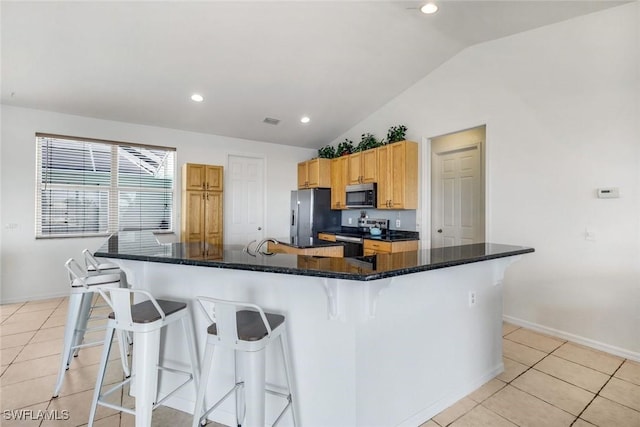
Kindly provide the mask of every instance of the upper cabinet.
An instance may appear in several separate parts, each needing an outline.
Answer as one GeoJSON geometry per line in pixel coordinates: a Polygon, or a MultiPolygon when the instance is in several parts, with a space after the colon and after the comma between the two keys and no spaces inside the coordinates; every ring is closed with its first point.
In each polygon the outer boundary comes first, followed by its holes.
{"type": "Polygon", "coordinates": [[[349,156],[341,156],[343,157],[334,158],[330,160],[331,180],[331,209],[338,210],[346,209],[346,186],[348,181],[349,161],[349,156]]]}
{"type": "Polygon", "coordinates": [[[418,146],[416,142],[402,141],[383,146],[376,149],[378,170],[377,201],[378,209],[417,209],[418,177],[418,146]]]}
{"type": "Polygon", "coordinates": [[[183,169],[182,180],[183,186],[183,190],[194,190],[217,191],[223,191],[223,167],[211,165],[186,163],[183,169]]]}
{"type": "Polygon", "coordinates": [[[347,184],[356,184],[377,182],[377,150],[372,149],[352,154],[348,156],[348,180],[347,184]]]}
{"type": "Polygon", "coordinates": [[[331,167],[329,159],[317,158],[303,162],[298,163],[298,189],[317,188],[331,188],[331,167]]]}

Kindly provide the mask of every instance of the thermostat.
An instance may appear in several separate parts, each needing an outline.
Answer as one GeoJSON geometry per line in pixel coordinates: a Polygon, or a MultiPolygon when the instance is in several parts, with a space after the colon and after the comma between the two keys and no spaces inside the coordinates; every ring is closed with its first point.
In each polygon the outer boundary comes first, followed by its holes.
{"type": "Polygon", "coordinates": [[[611,187],[607,188],[598,188],[597,190],[597,194],[598,198],[619,198],[619,188],[615,187],[611,187]]]}

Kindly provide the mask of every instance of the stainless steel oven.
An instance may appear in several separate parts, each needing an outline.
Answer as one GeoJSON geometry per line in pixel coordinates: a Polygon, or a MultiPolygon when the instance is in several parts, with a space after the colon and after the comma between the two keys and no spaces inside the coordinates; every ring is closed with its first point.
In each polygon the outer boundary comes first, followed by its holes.
{"type": "Polygon", "coordinates": [[[343,257],[350,257],[363,256],[363,239],[360,237],[347,236],[336,234],[336,241],[343,243],[344,247],[344,253],[343,257]]]}

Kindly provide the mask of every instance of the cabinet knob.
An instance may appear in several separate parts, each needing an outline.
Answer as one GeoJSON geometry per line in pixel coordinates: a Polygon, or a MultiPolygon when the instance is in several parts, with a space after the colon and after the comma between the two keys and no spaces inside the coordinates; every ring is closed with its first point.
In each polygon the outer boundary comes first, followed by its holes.
{"type": "Polygon", "coordinates": [[[262,227],[258,227],[257,230],[260,231],[262,230],[262,227]]]}
{"type": "Polygon", "coordinates": [[[442,233],[444,231],[442,229],[438,229],[437,231],[438,233],[442,233]]]}

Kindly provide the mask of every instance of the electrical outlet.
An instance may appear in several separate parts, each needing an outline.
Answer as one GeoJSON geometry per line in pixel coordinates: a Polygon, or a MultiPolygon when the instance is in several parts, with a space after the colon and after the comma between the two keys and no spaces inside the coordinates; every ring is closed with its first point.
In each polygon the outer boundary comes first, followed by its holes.
{"type": "Polygon", "coordinates": [[[400,219],[396,219],[396,220],[395,224],[398,229],[401,225],[401,221],[400,219]]]}
{"type": "Polygon", "coordinates": [[[350,226],[353,222],[353,218],[349,217],[348,220],[348,224],[350,224],[350,226]]]}
{"type": "Polygon", "coordinates": [[[468,297],[469,308],[475,306],[477,301],[476,294],[474,291],[470,291],[468,297]]]}

